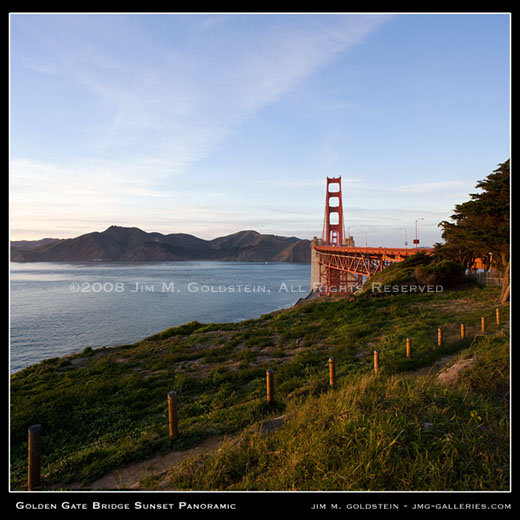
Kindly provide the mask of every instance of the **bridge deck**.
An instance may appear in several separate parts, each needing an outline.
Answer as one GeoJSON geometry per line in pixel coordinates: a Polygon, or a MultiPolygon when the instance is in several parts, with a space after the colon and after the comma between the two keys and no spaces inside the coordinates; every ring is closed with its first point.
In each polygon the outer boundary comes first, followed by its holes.
{"type": "Polygon", "coordinates": [[[331,287],[357,288],[361,286],[364,278],[368,278],[380,271],[392,263],[402,261],[407,257],[423,251],[430,252],[432,248],[396,248],[335,246],[314,244],[314,249],[318,255],[317,259],[320,285],[324,282],[326,293],[330,293],[331,287]]]}
{"type": "Polygon", "coordinates": [[[432,251],[432,248],[428,247],[363,247],[341,246],[329,246],[316,244],[313,248],[317,251],[324,252],[332,252],[345,254],[348,253],[368,253],[380,255],[398,255],[407,256],[414,255],[420,251],[432,251]]]}
{"type": "Polygon", "coordinates": [[[321,253],[325,253],[343,255],[368,255],[380,257],[387,257],[391,258],[396,257],[401,257],[401,259],[407,256],[413,255],[421,251],[431,252],[432,248],[395,248],[373,247],[360,247],[342,246],[320,245],[314,245],[315,250],[321,253]]]}
{"type": "Polygon", "coordinates": [[[390,263],[402,261],[407,257],[416,254],[421,251],[431,252],[431,248],[410,248],[356,247],[339,246],[315,245],[314,248],[320,255],[321,263],[337,269],[365,276],[369,276],[382,269],[390,263]]]}

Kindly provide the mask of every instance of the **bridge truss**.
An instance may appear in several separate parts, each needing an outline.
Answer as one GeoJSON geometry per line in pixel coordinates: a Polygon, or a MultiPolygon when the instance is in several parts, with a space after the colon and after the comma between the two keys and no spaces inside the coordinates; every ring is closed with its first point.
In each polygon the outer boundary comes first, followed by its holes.
{"type": "Polygon", "coordinates": [[[315,244],[314,248],[318,256],[321,283],[319,289],[321,294],[329,294],[339,292],[353,292],[361,287],[364,281],[394,262],[400,262],[408,256],[413,255],[421,251],[431,251],[426,248],[392,248],[356,247],[321,245],[315,244]]]}

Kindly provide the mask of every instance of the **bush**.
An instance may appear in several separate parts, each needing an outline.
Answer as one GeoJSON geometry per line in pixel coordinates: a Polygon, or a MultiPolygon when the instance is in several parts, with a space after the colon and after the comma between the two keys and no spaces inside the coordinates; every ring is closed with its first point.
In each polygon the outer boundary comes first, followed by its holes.
{"type": "MultiPolygon", "coordinates": [[[[363,292],[367,293],[371,291],[373,284],[379,284],[396,287],[425,286],[442,286],[444,290],[449,289],[458,288],[471,283],[465,275],[464,267],[460,264],[451,260],[444,260],[424,252],[420,252],[416,254],[408,257],[403,261],[392,264],[383,271],[371,277],[365,284],[363,292]]],[[[393,289],[392,292],[400,292],[393,289]]]]}
{"type": "Polygon", "coordinates": [[[467,282],[465,275],[464,267],[460,264],[451,260],[443,260],[439,261],[434,261],[425,265],[418,265],[414,271],[414,278],[419,285],[442,285],[445,289],[454,288],[463,285],[467,282]]]}

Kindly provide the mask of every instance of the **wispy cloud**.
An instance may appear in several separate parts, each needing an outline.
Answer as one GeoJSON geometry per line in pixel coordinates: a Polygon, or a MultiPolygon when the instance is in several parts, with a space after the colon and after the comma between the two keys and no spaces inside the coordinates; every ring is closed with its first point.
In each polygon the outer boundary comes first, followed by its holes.
{"type": "MultiPolygon", "coordinates": [[[[41,48],[34,57],[18,50],[14,57],[33,70],[58,76],[71,85],[85,89],[93,106],[103,107],[104,119],[90,122],[88,115],[80,123],[90,142],[75,143],[72,150],[63,149],[57,141],[54,151],[57,162],[31,160],[19,153],[11,161],[12,227],[27,227],[27,222],[37,213],[42,227],[47,212],[49,223],[59,218],[75,220],[71,212],[90,221],[101,208],[109,207],[112,214],[128,214],[133,200],[166,198],[175,175],[187,174],[192,165],[216,152],[231,135],[261,110],[283,99],[307,78],[342,54],[351,49],[388,20],[388,16],[343,15],[308,17],[294,17],[289,20],[244,18],[245,23],[237,27],[232,16],[203,16],[186,24],[187,39],[177,43],[148,37],[145,29],[135,31],[134,20],[119,17],[96,33],[96,18],[63,18],[55,31],[40,32],[41,48]],[[121,56],[121,41],[135,51],[121,56]],[[231,28],[236,32],[236,40],[227,34],[231,28]],[[85,157],[84,149],[95,152],[85,157]],[[73,39],[69,35],[76,28],[73,39]]],[[[68,110],[67,103],[82,103],[81,99],[63,99],[56,110],[68,110]]],[[[295,187],[299,182],[288,182],[286,187],[295,187]]],[[[309,184],[318,186],[317,179],[309,184]]]]}
{"type": "MultiPolygon", "coordinates": [[[[307,188],[316,189],[322,188],[325,194],[326,180],[323,176],[318,178],[309,180],[279,180],[281,181],[267,180],[263,181],[264,183],[281,188],[287,188],[294,189],[307,188]]],[[[362,178],[351,178],[342,176],[341,181],[342,187],[347,186],[357,185],[362,182],[362,178]]]]}
{"type": "MultiPolygon", "coordinates": [[[[233,17],[203,17],[197,22],[204,26],[206,34],[182,52],[169,46],[145,41],[146,53],[121,59],[117,51],[97,44],[90,38],[91,34],[79,32],[75,46],[60,46],[52,61],[54,68],[69,80],[83,85],[110,107],[113,117],[98,139],[99,150],[106,154],[120,154],[123,150],[134,155],[150,155],[168,165],[168,171],[178,171],[213,152],[236,127],[265,107],[282,99],[307,77],[329,63],[339,54],[350,50],[389,18],[385,16],[340,15],[332,17],[296,17],[288,24],[279,24],[276,15],[271,23],[255,25],[253,17],[242,29],[236,42],[219,39],[220,47],[215,50],[211,48],[212,37],[219,38],[233,17]]],[[[45,61],[30,57],[32,66],[45,61]]],[[[54,49],[60,44],[57,39],[54,49]]]]}
{"type": "Polygon", "coordinates": [[[435,182],[410,184],[398,186],[390,188],[391,191],[405,193],[435,193],[448,191],[459,190],[462,188],[467,187],[468,183],[466,181],[458,180],[453,181],[435,182]]]}

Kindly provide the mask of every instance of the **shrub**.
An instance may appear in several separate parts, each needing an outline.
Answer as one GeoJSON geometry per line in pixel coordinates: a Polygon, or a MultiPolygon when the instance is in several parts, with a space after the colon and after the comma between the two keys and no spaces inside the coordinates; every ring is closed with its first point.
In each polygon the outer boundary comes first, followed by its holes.
{"type": "Polygon", "coordinates": [[[417,266],[414,271],[414,278],[419,285],[442,285],[445,289],[454,288],[463,285],[467,282],[465,275],[464,267],[460,264],[451,260],[443,260],[439,261],[434,261],[428,264],[417,266]]]}
{"type": "Polygon", "coordinates": [[[458,288],[471,283],[465,275],[464,267],[460,264],[451,260],[444,260],[424,252],[420,252],[388,267],[383,271],[371,277],[365,284],[363,291],[365,293],[369,293],[374,285],[371,284],[378,284],[395,287],[424,286],[434,285],[441,286],[445,289],[449,289],[458,288]]]}

